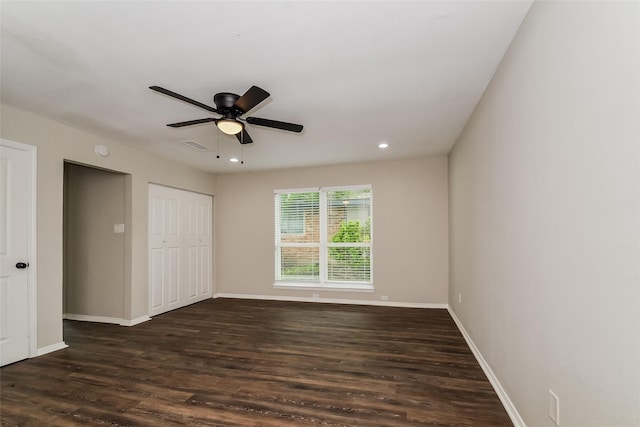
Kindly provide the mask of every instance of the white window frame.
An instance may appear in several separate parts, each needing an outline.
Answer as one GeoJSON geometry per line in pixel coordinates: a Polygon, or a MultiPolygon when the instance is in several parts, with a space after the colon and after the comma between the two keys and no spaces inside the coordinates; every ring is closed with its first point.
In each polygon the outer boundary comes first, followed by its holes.
{"type": "Polygon", "coordinates": [[[274,288],[290,289],[294,288],[312,290],[326,290],[366,292],[374,292],[373,263],[373,192],[372,185],[353,185],[351,186],[314,187],[309,188],[287,189],[274,190],[274,204],[275,208],[274,227],[275,244],[274,246],[275,278],[274,288]],[[288,243],[285,247],[319,247],[319,279],[315,281],[299,281],[281,280],[280,276],[281,270],[281,263],[279,246],[280,238],[278,234],[279,227],[275,226],[275,221],[279,215],[279,194],[319,192],[319,210],[320,222],[319,227],[320,243],[288,243]],[[372,195],[370,203],[371,214],[370,227],[370,243],[333,243],[328,241],[327,228],[328,228],[327,193],[334,191],[356,191],[359,190],[370,190],[372,195]],[[327,269],[327,255],[329,247],[338,247],[341,246],[361,246],[370,248],[370,282],[351,282],[329,281],[327,269]]]}

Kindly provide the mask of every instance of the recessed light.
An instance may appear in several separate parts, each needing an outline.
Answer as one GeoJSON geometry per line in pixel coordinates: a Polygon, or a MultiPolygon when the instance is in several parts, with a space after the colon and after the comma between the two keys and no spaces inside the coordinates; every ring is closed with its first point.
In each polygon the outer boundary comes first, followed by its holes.
{"type": "Polygon", "coordinates": [[[230,158],[229,161],[235,163],[239,162],[239,159],[237,158],[230,158]]]}
{"type": "Polygon", "coordinates": [[[378,148],[385,149],[383,148],[388,148],[389,146],[389,144],[387,143],[380,143],[379,145],[378,143],[378,148]]]}

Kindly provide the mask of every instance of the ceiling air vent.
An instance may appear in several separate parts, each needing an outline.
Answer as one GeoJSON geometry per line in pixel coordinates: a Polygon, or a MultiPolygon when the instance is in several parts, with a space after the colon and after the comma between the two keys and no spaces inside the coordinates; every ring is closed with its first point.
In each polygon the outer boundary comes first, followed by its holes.
{"type": "Polygon", "coordinates": [[[184,141],[182,143],[192,149],[199,151],[205,151],[209,150],[209,148],[198,143],[193,141],[184,141]]]}

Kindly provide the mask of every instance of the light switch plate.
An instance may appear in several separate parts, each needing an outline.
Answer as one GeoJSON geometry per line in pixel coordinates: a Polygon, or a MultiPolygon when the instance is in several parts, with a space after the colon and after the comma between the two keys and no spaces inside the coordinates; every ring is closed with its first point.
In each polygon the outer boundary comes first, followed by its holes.
{"type": "Polygon", "coordinates": [[[124,233],[125,229],[125,225],[123,224],[114,224],[114,233],[124,233]]]}

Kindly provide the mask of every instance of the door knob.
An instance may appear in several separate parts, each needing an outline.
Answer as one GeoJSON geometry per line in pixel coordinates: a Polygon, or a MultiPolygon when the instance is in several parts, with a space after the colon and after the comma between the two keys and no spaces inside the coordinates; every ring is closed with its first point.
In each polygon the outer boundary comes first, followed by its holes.
{"type": "Polygon", "coordinates": [[[18,262],[16,265],[16,268],[19,269],[24,269],[29,267],[29,263],[22,262],[18,262]]]}

